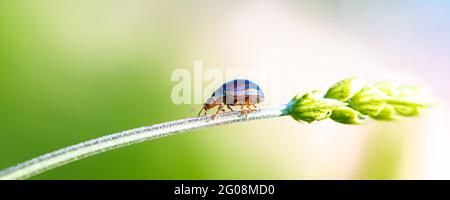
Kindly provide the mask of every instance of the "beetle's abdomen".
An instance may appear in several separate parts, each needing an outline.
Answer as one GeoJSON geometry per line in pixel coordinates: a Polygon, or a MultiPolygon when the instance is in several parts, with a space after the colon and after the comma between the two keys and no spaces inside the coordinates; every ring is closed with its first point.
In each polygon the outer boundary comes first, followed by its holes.
{"type": "Polygon", "coordinates": [[[212,97],[219,102],[223,102],[228,105],[258,104],[264,101],[264,94],[261,88],[256,84],[251,81],[244,79],[236,79],[225,83],[213,93],[212,97]]]}

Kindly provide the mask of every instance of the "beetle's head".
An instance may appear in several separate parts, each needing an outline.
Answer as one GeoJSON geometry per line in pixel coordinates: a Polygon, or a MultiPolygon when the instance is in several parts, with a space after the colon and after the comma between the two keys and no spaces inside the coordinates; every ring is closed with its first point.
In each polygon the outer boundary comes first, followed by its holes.
{"type": "Polygon", "coordinates": [[[217,104],[214,98],[210,97],[212,98],[208,98],[206,102],[203,104],[202,108],[199,113],[198,115],[199,117],[201,113],[204,109],[205,111],[205,115],[206,114],[206,110],[207,111],[212,108],[216,106],[217,104]]]}

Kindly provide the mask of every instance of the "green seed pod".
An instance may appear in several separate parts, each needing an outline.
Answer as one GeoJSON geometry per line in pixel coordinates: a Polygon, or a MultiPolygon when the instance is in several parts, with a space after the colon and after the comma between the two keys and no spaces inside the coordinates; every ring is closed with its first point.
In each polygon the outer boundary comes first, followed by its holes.
{"type": "Polygon", "coordinates": [[[372,118],[379,120],[384,120],[389,121],[387,120],[392,120],[396,119],[396,111],[392,105],[386,104],[376,116],[372,116],[372,118]]]}
{"type": "Polygon", "coordinates": [[[427,106],[431,101],[431,96],[428,91],[423,88],[415,86],[407,85],[401,85],[395,84],[391,82],[382,82],[375,85],[377,88],[389,96],[388,104],[393,106],[388,108],[384,108],[383,114],[380,116],[385,116],[382,118],[386,118],[387,113],[397,114],[404,116],[416,116],[420,114],[421,108],[427,106]]]}
{"type": "Polygon", "coordinates": [[[332,99],[325,99],[319,96],[317,91],[307,93],[302,96],[296,95],[291,101],[288,107],[288,112],[295,120],[300,121],[305,121],[310,123],[314,121],[318,121],[326,119],[332,114],[332,110],[337,107],[345,104],[339,101],[332,99]]]}
{"type": "Polygon", "coordinates": [[[353,95],[359,91],[367,84],[365,80],[358,78],[350,78],[343,80],[336,83],[328,89],[328,90],[324,97],[327,98],[335,99],[341,101],[346,101],[352,97],[353,95]]]}
{"type": "Polygon", "coordinates": [[[414,86],[400,85],[393,82],[380,82],[373,85],[365,83],[362,79],[350,78],[338,82],[328,89],[324,97],[319,97],[317,90],[301,96],[294,97],[285,111],[295,119],[299,121],[313,122],[330,118],[337,122],[348,124],[359,124],[363,123],[366,117],[369,116],[378,120],[392,120],[396,119],[400,116],[415,116],[420,114],[423,108],[428,107],[432,102],[430,93],[422,88],[414,86]]]}
{"type": "Polygon", "coordinates": [[[355,110],[349,107],[343,106],[341,106],[334,109],[333,110],[331,115],[330,118],[337,122],[343,123],[346,124],[362,124],[364,121],[366,117],[366,116],[355,110]]]}
{"type": "Polygon", "coordinates": [[[385,82],[380,82],[373,85],[382,92],[389,96],[390,97],[397,96],[398,94],[397,89],[399,85],[396,83],[389,81],[383,81],[385,82]]]}
{"type": "Polygon", "coordinates": [[[387,101],[389,97],[385,94],[372,85],[367,85],[367,86],[357,93],[352,97],[349,100],[349,106],[354,109],[364,114],[368,115],[372,117],[377,116],[385,106],[387,101]]]}
{"type": "Polygon", "coordinates": [[[421,112],[421,106],[411,105],[403,105],[395,104],[394,107],[395,111],[400,115],[405,116],[418,116],[421,112]]]}
{"type": "Polygon", "coordinates": [[[393,106],[397,114],[404,116],[416,116],[420,114],[422,109],[422,108],[427,106],[427,104],[416,100],[413,98],[398,97],[394,97],[389,100],[388,103],[393,106]]]}

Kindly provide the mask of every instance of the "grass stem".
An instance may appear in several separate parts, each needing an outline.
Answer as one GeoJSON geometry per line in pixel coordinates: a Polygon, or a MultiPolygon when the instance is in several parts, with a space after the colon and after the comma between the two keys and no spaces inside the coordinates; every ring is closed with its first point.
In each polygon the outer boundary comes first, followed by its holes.
{"type": "Polygon", "coordinates": [[[286,109],[286,105],[273,106],[261,108],[255,112],[249,113],[245,119],[239,111],[224,113],[218,116],[215,120],[211,120],[211,116],[205,116],[183,119],[124,131],[108,135],[54,151],[37,157],[1,171],[0,172],[0,180],[6,180],[25,179],[49,170],[81,159],[87,157],[104,152],[144,141],[151,140],[197,129],[247,121],[272,118],[287,115],[286,109]]]}

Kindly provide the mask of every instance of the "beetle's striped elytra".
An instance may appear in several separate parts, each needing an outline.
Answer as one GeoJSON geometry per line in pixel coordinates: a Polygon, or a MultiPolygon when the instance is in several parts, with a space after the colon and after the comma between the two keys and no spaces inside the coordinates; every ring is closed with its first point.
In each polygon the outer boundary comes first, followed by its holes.
{"type": "Polygon", "coordinates": [[[234,110],[230,106],[241,106],[240,108],[244,117],[247,117],[248,112],[252,112],[256,110],[256,104],[260,103],[264,101],[264,94],[262,90],[258,85],[251,81],[246,79],[236,79],[225,83],[214,92],[211,97],[207,99],[203,106],[198,115],[200,116],[203,110],[206,116],[207,111],[219,105],[219,107],[215,114],[212,115],[212,119],[215,119],[217,115],[221,112],[225,112],[225,106],[232,111],[234,110]]]}

